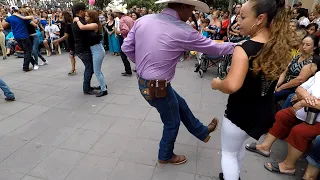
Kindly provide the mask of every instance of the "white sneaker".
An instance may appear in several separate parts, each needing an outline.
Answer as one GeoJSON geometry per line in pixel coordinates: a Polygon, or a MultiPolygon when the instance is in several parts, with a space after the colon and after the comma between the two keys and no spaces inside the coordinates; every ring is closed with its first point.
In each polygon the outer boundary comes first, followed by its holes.
{"type": "Polygon", "coordinates": [[[34,65],[34,70],[38,70],[39,68],[39,66],[38,65],[34,65]]]}
{"type": "Polygon", "coordinates": [[[43,62],[39,65],[41,66],[48,65],[48,60],[45,61],[47,62],[43,62]]]}

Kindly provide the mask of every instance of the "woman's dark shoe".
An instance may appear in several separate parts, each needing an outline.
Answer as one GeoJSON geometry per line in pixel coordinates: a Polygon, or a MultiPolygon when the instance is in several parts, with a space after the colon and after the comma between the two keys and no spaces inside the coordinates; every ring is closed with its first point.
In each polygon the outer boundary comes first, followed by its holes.
{"type": "MultiPolygon", "coordinates": [[[[219,178],[220,180],[224,180],[224,176],[223,173],[219,173],[219,178]]],[[[239,180],[242,180],[240,178],[239,176],[239,180]]]]}
{"type": "Polygon", "coordinates": [[[104,96],[108,94],[108,91],[106,90],[104,91],[100,91],[96,96],[96,97],[100,97],[104,96]]]}
{"type": "Polygon", "coordinates": [[[10,98],[6,97],[5,100],[8,101],[15,101],[15,97],[10,98]]]}

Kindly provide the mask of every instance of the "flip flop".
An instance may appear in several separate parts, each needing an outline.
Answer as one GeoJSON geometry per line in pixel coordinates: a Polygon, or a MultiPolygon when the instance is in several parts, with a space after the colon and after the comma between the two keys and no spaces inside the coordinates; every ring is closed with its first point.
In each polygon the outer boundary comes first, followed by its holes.
{"type": "Polygon", "coordinates": [[[293,172],[290,172],[290,170],[287,171],[289,172],[281,172],[279,167],[279,163],[277,162],[271,162],[270,165],[271,163],[271,167],[269,167],[268,163],[265,163],[264,166],[268,171],[275,173],[283,174],[288,175],[295,175],[295,169],[293,170],[291,170],[293,172]]]}
{"type": "Polygon", "coordinates": [[[256,143],[252,143],[249,145],[248,143],[245,147],[245,149],[251,152],[253,152],[261,155],[265,157],[270,157],[270,153],[268,154],[262,152],[256,149],[256,145],[258,145],[256,143]]]}

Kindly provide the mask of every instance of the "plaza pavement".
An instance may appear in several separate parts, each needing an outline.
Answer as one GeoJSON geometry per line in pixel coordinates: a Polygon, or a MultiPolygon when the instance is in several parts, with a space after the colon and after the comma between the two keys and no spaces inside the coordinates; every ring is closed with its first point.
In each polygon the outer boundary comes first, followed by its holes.
{"type": "MultiPolygon", "coordinates": [[[[11,56],[6,60],[0,60],[0,77],[6,81],[16,96],[16,102],[5,102],[3,93],[0,97],[0,180],[128,180],[212,180],[217,178],[221,168],[220,163],[221,154],[220,135],[220,129],[213,133],[210,142],[205,144],[193,137],[182,124],[180,130],[175,147],[175,153],[185,155],[189,158],[186,164],[178,166],[157,164],[158,143],[161,137],[162,127],[159,115],[155,109],[150,107],[140,95],[135,77],[123,77],[119,75],[124,70],[121,58],[107,55],[103,64],[103,71],[108,85],[109,95],[100,98],[82,94],[83,63],[77,58],[77,67],[78,75],[71,77],[66,75],[71,70],[67,53],[61,55],[49,57],[49,65],[42,67],[38,70],[26,73],[22,72],[22,60],[11,56]]],[[[175,78],[172,84],[176,91],[184,97],[196,116],[205,124],[209,123],[214,116],[222,118],[228,96],[211,89],[211,81],[216,72],[214,68],[209,70],[201,80],[194,71],[195,60],[188,60],[178,64],[175,78]]],[[[286,180],[301,179],[306,164],[304,160],[299,161],[297,169],[297,176],[289,176],[274,174],[266,171],[263,166],[264,162],[282,160],[286,154],[286,143],[278,141],[272,150],[272,158],[264,158],[247,152],[240,177],[244,180],[286,180]]],[[[95,76],[93,76],[93,85],[98,85],[95,76]]],[[[253,142],[252,138],[248,142],[253,142]]]]}

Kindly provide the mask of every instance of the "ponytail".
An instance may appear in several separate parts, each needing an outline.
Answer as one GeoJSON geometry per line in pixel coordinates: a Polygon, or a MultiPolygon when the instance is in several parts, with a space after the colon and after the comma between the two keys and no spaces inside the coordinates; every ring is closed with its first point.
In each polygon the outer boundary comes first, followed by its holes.
{"type": "Polygon", "coordinates": [[[256,75],[262,72],[267,80],[276,81],[284,71],[288,65],[292,58],[291,54],[292,44],[292,31],[289,25],[289,18],[284,8],[285,4],[285,0],[254,0],[256,3],[255,8],[258,16],[260,14],[266,13],[268,18],[268,25],[270,29],[271,33],[269,40],[262,49],[257,55],[253,62],[253,71],[256,75]]]}

